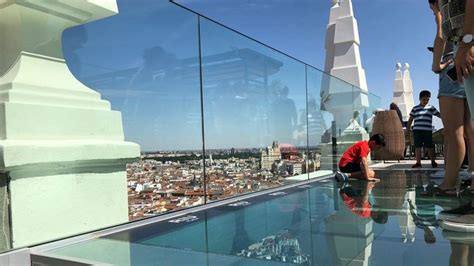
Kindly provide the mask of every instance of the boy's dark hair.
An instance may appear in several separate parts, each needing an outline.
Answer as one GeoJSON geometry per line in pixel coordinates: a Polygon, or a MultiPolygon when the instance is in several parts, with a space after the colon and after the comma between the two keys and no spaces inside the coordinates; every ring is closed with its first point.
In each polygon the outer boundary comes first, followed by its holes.
{"type": "Polygon", "coordinates": [[[429,4],[432,4],[436,3],[437,0],[428,0],[429,4]]]}
{"type": "Polygon", "coordinates": [[[431,97],[431,95],[430,91],[424,90],[422,91],[421,91],[419,95],[419,99],[423,98],[424,97],[431,97]]]}
{"type": "Polygon", "coordinates": [[[372,136],[371,137],[369,141],[374,141],[376,145],[382,145],[380,146],[385,147],[386,145],[384,136],[381,134],[376,134],[372,136]]]}
{"type": "Polygon", "coordinates": [[[380,224],[386,224],[388,220],[388,212],[383,210],[378,210],[376,209],[380,207],[376,205],[373,205],[373,208],[371,212],[371,217],[374,222],[380,224]]]}

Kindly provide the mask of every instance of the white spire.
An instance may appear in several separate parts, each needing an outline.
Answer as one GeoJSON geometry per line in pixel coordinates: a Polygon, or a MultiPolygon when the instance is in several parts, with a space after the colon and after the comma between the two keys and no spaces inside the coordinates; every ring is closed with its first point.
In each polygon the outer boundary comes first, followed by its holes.
{"type": "Polygon", "coordinates": [[[404,71],[403,75],[404,79],[409,80],[410,84],[411,88],[412,87],[411,83],[411,79],[409,69],[410,67],[408,63],[405,63],[404,67],[404,71]]]}
{"type": "Polygon", "coordinates": [[[410,67],[408,63],[405,63],[404,66],[403,75],[401,69],[401,64],[397,62],[396,67],[395,78],[393,88],[393,102],[397,104],[400,109],[402,113],[403,120],[407,121],[409,117],[409,114],[414,105],[413,94],[413,88],[412,81],[410,75],[409,69],[410,67]]]}
{"type": "Polygon", "coordinates": [[[401,65],[402,64],[398,62],[396,65],[396,69],[395,80],[402,79],[401,65]]]}
{"type": "Polygon", "coordinates": [[[354,16],[351,0],[332,0],[332,6],[330,12],[329,22],[327,27],[325,47],[326,48],[325,71],[330,74],[349,83],[345,84],[338,80],[328,77],[323,78],[322,91],[324,97],[323,101],[329,99],[331,100],[322,103],[325,109],[332,113],[337,124],[338,128],[342,128],[342,124],[347,125],[355,108],[361,110],[368,106],[368,98],[367,94],[368,90],[365,73],[360,56],[359,47],[360,43],[357,22],[354,16]],[[360,88],[363,93],[357,92],[353,95],[353,88],[350,84],[360,88]],[[346,105],[340,103],[347,103],[346,105]]]}

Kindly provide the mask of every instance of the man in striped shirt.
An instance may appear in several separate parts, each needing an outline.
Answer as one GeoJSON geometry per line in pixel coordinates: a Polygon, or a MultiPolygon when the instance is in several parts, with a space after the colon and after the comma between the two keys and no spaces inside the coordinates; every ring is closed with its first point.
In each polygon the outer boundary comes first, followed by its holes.
{"type": "Polygon", "coordinates": [[[431,96],[431,92],[424,90],[419,93],[420,104],[414,107],[413,108],[410,113],[410,117],[407,123],[407,129],[410,129],[412,123],[414,120],[414,124],[412,129],[413,133],[415,150],[416,162],[412,167],[415,168],[421,168],[421,148],[423,147],[428,150],[429,155],[431,160],[431,164],[433,168],[437,168],[437,163],[435,162],[434,149],[432,138],[432,116],[434,115],[440,117],[439,111],[434,107],[428,104],[431,96]]]}

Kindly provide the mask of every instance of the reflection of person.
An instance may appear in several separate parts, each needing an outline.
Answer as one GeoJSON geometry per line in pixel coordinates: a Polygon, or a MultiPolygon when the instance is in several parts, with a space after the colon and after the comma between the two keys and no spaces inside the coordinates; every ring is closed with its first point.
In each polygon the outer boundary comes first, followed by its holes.
{"type": "Polygon", "coordinates": [[[392,102],[390,105],[390,110],[395,110],[397,114],[397,116],[398,116],[402,126],[402,128],[405,126],[403,120],[401,111],[396,103],[392,102]]]}
{"type": "Polygon", "coordinates": [[[297,122],[297,115],[296,106],[293,100],[288,98],[289,90],[287,86],[285,86],[279,90],[277,97],[272,104],[271,109],[271,124],[273,131],[274,136],[278,141],[282,143],[284,142],[293,143],[293,132],[296,128],[297,122]]]}
{"type": "Polygon", "coordinates": [[[344,203],[351,212],[363,218],[372,218],[374,222],[382,224],[386,223],[388,219],[388,214],[386,211],[382,211],[378,208],[373,208],[369,200],[369,196],[376,182],[362,182],[354,182],[350,185],[346,186],[340,190],[340,195],[344,203]]]}
{"type": "Polygon", "coordinates": [[[445,238],[450,241],[451,245],[450,265],[474,265],[474,248],[473,244],[474,238],[473,230],[474,226],[474,208],[472,200],[470,203],[450,211],[444,211],[440,213],[441,219],[440,225],[444,229],[442,233],[445,238]],[[445,214],[441,217],[441,213],[445,214]]]}
{"type": "Polygon", "coordinates": [[[199,135],[196,130],[200,130],[199,110],[196,106],[198,99],[192,83],[181,81],[176,85],[178,78],[181,74],[176,71],[176,65],[180,63],[174,54],[159,46],[154,46],[143,50],[142,57],[142,63],[138,66],[128,84],[126,92],[122,92],[119,96],[124,97],[122,106],[118,106],[122,112],[126,134],[129,138],[142,144],[145,142],[160,149],[171,149],[176,148],[176,139],[180,139],[179,147],[194,147],[199,135]],[[162,127],[166,124],[166,129],[162,127]]]}
{"type": "Polygon", "coordinates": [[[348,127],[344,130],[347,131],[356,131],[360,129],[361,127],[359,121],[358,123],[359,115],[359,111],[355,110],[357,111],[354,111],[353,116],[350,120],[348,124],[348,127]]]}
{"type": "Polygon", "coordinates": [[[455,186],[458,173],[466,152],[465,148],[464,137],[466,137],[469,155],[469,168],[470,172],[474,170],[474,131],[468,106],[464,86],[448,77],[447,72],[455,66],[452,63],[453,59],[454,47],[452,42],[444,40],[442,25],[442,15],[438,4],[438,0],[429,0],[429,5],[435,16],[437,31],[434,43],[433,52],[433,60],[432,69],[435,73],[439,73],[439,92],[438,96],[440,105],[441,115],[444,127],[443,131],[445,142],[445,169],[446,173],[441,188],[452,188],[455,186]]]}
{"type": "Polygon", "coordinates": [[[428,215],[422,212],[426,211],[416,207],[410,199],[408,199],[409,209],[410,209],[410,213],[416,226],[424,231],[424,238],[425,242],[430,244],[436,242],[436,238],[433,232],[433,230],[439,226],[436,217],[434,210],[434,205],[432,209],[428,209],[428,215]]]}
{"type": "Polygon", "coordinates": [[[322,141],[321,137],[326,130],[327,129],[322,115],[322,111],[319,110],[319,107],[314,97],[309,97],[307,105],[307,111],[303,110],[300,115],[300,118],[298,128],[298,145],[306,145],[306,138],[310,146],[315,146],[321,143],[322,141]]]}
{"type": "Polygon", "coordinates": [[[383,134],[376,134],[371,137],[369,141],[361,141],[354,144],[347,149],[342,156],[339,162],[339,169],[341,170],[336,173],[335,177],[337,181],[345,181],[349,178],[353,178],[369,180],[379,180],[375,176],[375,174],[373,170],[369,168],[367,160],[367,156],[371,150],[377,150],[385,146],[385,142],[383,134]]]}
{"type": "Polygon", "coordinates": [[[376,113],[380,111],[383,111],[383,109],[378,108],[374,110],[373,109],[372,115],[365,121],[366,129],[367,133],[371,134],[373,126],[374,120],[375,122],[376,113]]]}
{"type": "Polygon", "coordinates": [[[424,147],[428,149],[429,155],[431,160],[431,164],[433,168],[437,167],[434,156],[434,148],[432,140],[432,116],[434,115],[440,118],[440,113],[435,107],[428,104],[431,96],[430,91],[422,90],[419,95],[420,104],[414,107],[413,108],[410,113],[410,117],[407,123],[407,129],[410,130],[412,122],[414,122],[413,128],[412,128],[414,139],[416,162],[412,167],[417,168],[421,167],[421,148],[424,147]]]}
{"type": "Polygon", "coordinates": [[[474,233],[470,232],[455,232],[446,230],[442,230],[442,234],[444,238],[450,241],[451,249],[451,253],[449,259],[449,265],[474,265],[474,248],[473,244],[474,238],[474,233]]]}

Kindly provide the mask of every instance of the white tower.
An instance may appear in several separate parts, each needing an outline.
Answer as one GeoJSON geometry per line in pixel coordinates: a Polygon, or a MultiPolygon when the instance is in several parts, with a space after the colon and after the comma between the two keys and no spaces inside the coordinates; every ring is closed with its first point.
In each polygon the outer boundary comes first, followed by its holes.
{"type": "MultiPolygon", "coordinates": [[[[409,239],[411,243],[415,241],[415,235],[416,225],[415,225],[413,217],[410,211],[410,207],[409,203],[405,200],[405,201],[397,216],[398,216],[399,227],[400,227],[401,238],[403,242],[407,242],[409,239]]],[[[405,193],[405,198],[411,200],[414,205],[416,200],[415,195],[415,191],[409,191],[405,193]]]]}
{"type": "Polygon", "coordinates": [[[355,109],[361,111],[363,108],[368,107],[368,89],[364,70],[362,67],[359,48],[360,43],[359,38],[357,23],[353,13],[352,0],[333,0],[330,15],[329,23],[327,27],[325,49],[326,47],[325,72],[330,74],[349,83],[347,84],[337,79],[327,76],[323,76],[322,87],[322,107],[333,114],[338,128],[344,128],[352,117],[355,109]]]}
{"type": "Polygon", "coordinates": [[[10,207],[2,211],[4,217],[9,217],[12,248],[16,248],[110,226],[128,221],[127,186],[126,163],[131,162],[140,155],[139,145],[124,141],[121,112],[111,110],[110,102],[103,100],[100,94],[78,81],[70,72],[63,58],[61,44],[61,35],[64,29],[114,15],[119,11],[115,0],[90,0],[72,1],[68,0],[36,1],[13,0],[0,2],[0,180],[9,182],[8,196],[10,207]]]}
{"type": "Polygon", "coordinates": [[[413,88],[412,81],[410,75],[409,68],[409,64],[405,62],[404,68],[403,75],[401,69],[401,64],[397,62],[396,66],[396,70],[394,83],[393,98],[393,102],[397,104],[400,109],[402,113],[403,120],[406,121],[409,119],[409,114],[414,105],[413,94],[413,88]]]}

